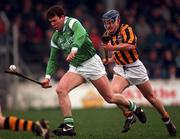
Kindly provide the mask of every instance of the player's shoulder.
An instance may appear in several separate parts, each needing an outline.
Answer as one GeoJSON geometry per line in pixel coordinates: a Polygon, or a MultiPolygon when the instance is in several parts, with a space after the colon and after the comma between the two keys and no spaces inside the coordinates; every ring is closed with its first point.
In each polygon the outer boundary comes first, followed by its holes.
{"type": "Polygon", "coordinates": [[[68,26],[72,29],[72,28],[75,23],[79,22],[79,20],[75,18],[71,17],[65,17],[67,18],[67,22],[68,26]]]}
{"type": "Polygon", "coordinates": [[[78,21],[79,20],[73,17],[70,17],[66,16],[67,20],[72,21],[70,22],[74,21],[78,21]]]}
{"type": "Polygon", "coordinates": [[[122,23],[121,26],[122,29],[126,29],[126,28],[130,27],[130,25],[126,23],[122,23]]]}
{"type": "Polygon", "coordinates": [[[55,30],[52,34],[52,35],[51,39],[54,40],[58,37],[58,30],[55,30]]]}
{"type": "Polygon", "coordinates": [[[122,23],[120,28],[120,32],[122,32],[129,28],[133,28],[128,24],[126,23],[122,23]]]}

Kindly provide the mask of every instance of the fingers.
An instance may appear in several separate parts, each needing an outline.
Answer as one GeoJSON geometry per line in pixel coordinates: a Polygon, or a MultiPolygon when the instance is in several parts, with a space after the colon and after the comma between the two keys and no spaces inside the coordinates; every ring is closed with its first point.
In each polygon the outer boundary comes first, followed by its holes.
{"type": "Polygon", "coordinates": [[[109,64],[109,60],[105,58],[102,60],[104,65],[108,65],[109,64]]]}
{"type": "Polygon", "coordinates": [[[66,61],[70,62],[72,60],[72,56],[68,55],[66,59],[66,61]]]}
{"type": "Polygon", "coordinates": [[[46,78],[41,82],[41,86],[44,88],[49,88],[50,87],[49,82],[50,84],[50,80],[46,78]]]}
{"type": "Polygon", "coordinates": [[[72,51],[67,57],[66,60],[69,62],[73,60],[77,53],[76,51],[72,51]]]}

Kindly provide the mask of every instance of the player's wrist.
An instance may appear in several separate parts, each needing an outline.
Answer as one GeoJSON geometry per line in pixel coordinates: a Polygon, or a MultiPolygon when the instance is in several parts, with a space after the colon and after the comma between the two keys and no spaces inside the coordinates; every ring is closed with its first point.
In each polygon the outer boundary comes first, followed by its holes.
{"type": "Polygon", "coordinates": [[[72,44],[71,53],[72,51],[77,52],[78,50],[77,44],[72,44]]]}
{"type": "Polygon", "coordinates": [[[78,48],[76,47],[72,47],[71,49],[71,53],[73,50],[73,52],[77,52],[78,50],[78,48]]]}
{"type": "Polygon", "coordinates": [[[49,80],[50,82],[51,76],[47,74],[45,75],[45,79],[49,80]]]}

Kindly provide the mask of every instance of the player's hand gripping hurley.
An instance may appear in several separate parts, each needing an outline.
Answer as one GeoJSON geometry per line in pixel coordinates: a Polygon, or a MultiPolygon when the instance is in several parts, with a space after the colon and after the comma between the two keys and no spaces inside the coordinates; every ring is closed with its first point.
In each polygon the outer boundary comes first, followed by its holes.
{"type": "MultiPolygon", "coordinates": [[[[111,36],[106,34],[105,34],[101,37],[101,42],[102,40],[103,44],[107,45],[105,44],[109,44],[107,43],[111,40],[111,36]]],[[[105,61],[102,63],[108,64],[109,60],[108,54],[108,50],[104,50],[105,52],[105,61]]]]}

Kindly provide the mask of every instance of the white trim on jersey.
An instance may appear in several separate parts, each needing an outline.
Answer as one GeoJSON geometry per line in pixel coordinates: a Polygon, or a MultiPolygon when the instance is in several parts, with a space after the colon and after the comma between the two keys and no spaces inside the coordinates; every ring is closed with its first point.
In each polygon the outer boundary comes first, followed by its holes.
{"type": "MultiPolygon", "coordinates": [[[[69,17],[65,16],[64,25],[66,24],[68,18],[69,17]]],[[[64,26],[63,29],[64,32],[65,30],[66,26],[64,26]]]]}
{"type": "Polygon", "coordinates": [[[77,53],[78,49],[77,47],[72,47],[71,49],[71,53],[72,51],[76,51],[77,53]]]}
{"type": "Polygon", "coordinates": [[[50,80],[51,79],[51,75],[46,74],[45,77],[45,78],[50,80]]]}
{"type": "Polygon", "coordinates": [[[74,24],[74,23],[78,21],[78,20],[74,18],[70,20],[69,25],[70,29],[72,29],[72,28],[74,24]]]}
{"type": "Polygon", "coordinates": [[[68,18],[69,17],[65,16],[64,24],[66,24],[68,18]]]}
{"type": "Polygon", "coordinates": [[[55,48],[59,49],[57,45],[51,40],[51,46],[55,48]]]}

